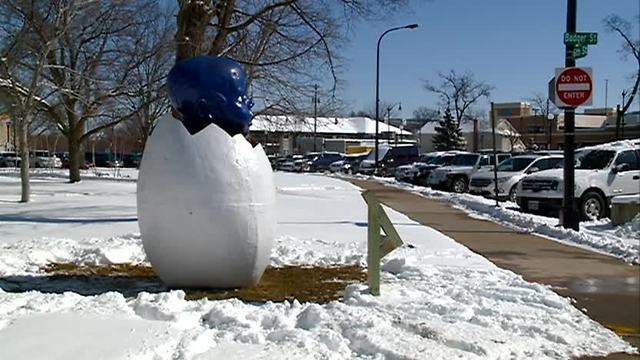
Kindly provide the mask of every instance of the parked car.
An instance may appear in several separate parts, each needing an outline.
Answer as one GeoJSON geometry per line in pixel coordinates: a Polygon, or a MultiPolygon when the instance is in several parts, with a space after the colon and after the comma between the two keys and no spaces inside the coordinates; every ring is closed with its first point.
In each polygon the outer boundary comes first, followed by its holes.
{"type": "MultiPolygon", "coordinates": [[[[609,216],[610,201],[612,197],[620,195],[629,195],[640,196],[640,138],[633,141],[620,141],[576,150],[574,197],[579,214],[583,220],[591,220],[609,216]]],[[[517,192],[517,202],[521,209],[526,212],[552,211],[557,214],[562,205],[564,192],[564,176],[563,169],[554,169],[539,172],[529,175],[520,181],[517,192]]]]}
{"type": "Polygon", "coordinates": [[[339,172],[349,174],[357,172],[358,169],[361,162],[368,157],[369,153],[362,154],[353,154],[345,155],[345,158],[343,160],[339,160],[331,163],[329,168],[331,172],[339,172]]]}
{"type": "MultiPolygon", "coordinates": [[[[563,156],[544,156],[532,154],[533,155],[521,155],[512,157],[501,162],[497,167],[498,199],[505,200],[516,201],[517,187],[518,182],[527,175],[540,171],[562,167],[563,156]]],[[[471,178],[469,185],[469,192],[491,198],[495,198],[494,171],[475,173],[471,178]]]]}
{"type": "Polygon", "coordinates": [[[279,170],[285,171],[292,172],[296,171],[298,166],[301,168],[304,161],[306,161],[302,155],[289,155],[286,160],[286,161],[281,164],[279,168],[279,170]]]}
{"type": "Polygon", "coordinates": [[[485,171],[497,164],[512,156],[509,154],[502,153],[496,155],[497,162],[493,155],[485,155],[477,153],[460,153],[455,156],[448,165],[433,170],[428,180],[429,186],[438,189],[442,189],[459,193],[467,192],[471,176],[480,171],[485,171]]]}
{"type": "Polygon", "coordinates": [[[122,166],[122,160],[118,158],[112,153],[85,153],[85,160],[92,162],[95,157],[95,167],[118,167],[122,166]]]}
{"type": "Polygon", "coordinates": [[[30,166],[37,168],[62,168],[62,163],[61,159],[56,156],[51,154],[46,150],[37,150],[29,152],[30,160],[30,166]]]}
{"type": "Polygon", "coordinates": [[[344,155],[337,152],[323,152],[314,159],[308,163],[309,171],[328,171],[330,164],[336,161],[344,159],[344,155]]]}
{"type": "Polygon", "coordinates": [[[279,157],[274,160],[274,164],[273,169],[276,170],[282,170],[282,165],[290,159],[286,157],[279,157]]]}
{"type": "Polygon", "coordinates": [[[139,167],[142,155],[140,154],[124,154],[122,157],[122,166],[124,167],[133,168],[137,168],[139,167]]]}
{"type": "MultiPolygon", "coordinates": [[[[397,167],[415,162],[419,159],[419,148],[417,145],[409,144],[402,144],[404,145],[390,146],[380,146],[378,153],[378,164],[377,175],[384,176],[391,176],[394,174],[397,167]]],[[[359,172],[368,175],[374,174],[376,172],[375,165],[375,150],[369,154],[366,160],[363,160],[360,165],[359,172]]]]}
{"type": "Polygon", "coordinates": [[[20,160],[18,155],[16,152],[12,152],[4,151],[5,152],[0,152],[0,167],[16,167],[20,165],[20,160]]]}
{"type": "MultiPolygon", "coordinates": [[[[96,166],[90,161],[86,160],[80,165],[80,169],[86,170],[92,168],[96,166]]],[[[69,159],[68,157],[62,159],[62,168],[67,169],[69,168],[69,159]]]]}
{"type": "Polygon", "coordinates": [[[417,178],[421,168],[426,167],[445,152],[432,152],[430,153],[422,154],[417,162],[410,164],[400,166],[396,168],[395,174],[395,178],[399,181],[405,181],[413,183],[416,183],[417,178]]]}

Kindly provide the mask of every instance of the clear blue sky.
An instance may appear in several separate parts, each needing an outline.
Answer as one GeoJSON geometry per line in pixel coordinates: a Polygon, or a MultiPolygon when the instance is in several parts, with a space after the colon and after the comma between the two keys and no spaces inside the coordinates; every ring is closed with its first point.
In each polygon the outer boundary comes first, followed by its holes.
{"type": "MultiPolygon", "coordinates": [[[[495,86],[490,101],[499,102],[522,101],[537,92],[546,94],[548,80],[553,76],[555,68],[564,66],[563,36],[566,26],[566,0],[418,0],[413,2],[411,11],[380,22],[357,23],[353,29],[350,43],[345,49],[347,69],[342,76],[347,82],[343,94],[352,111],[372,108],[375,100],[375,74],[376,42],[381,33],[390,27],[418,23],[420,28],[412,30],[401,30],[385,35],[381,47],[380,82],[380,99],[392,102],[402,101],[402,117],[411,117],[413,110],[421,105],[436,108],[437,98],[423,89],[423,80],[438,81],[437,73],[453,69],[460,72],[469,71],[474,73],[476,78],[495,86]]],[[[640,0],[578,0],[577,31],[599,33],[598,45],[589,47],[589,56],[579,60],[576,65],[592,67],[595,81],[594,107],[603,107],[605,103],[605,79],[608,79],[608,106],[621,102],[621,90],[632,85],[626,78],[638,65],[631,56],[625,62],[617,52],[622,43],[620,36],[603,31],[602,19],[613,12],[634,23],[640,11],[640,0]]],[[[634,37],[639,38],[640,26],[634,24],[634,37]]],[[[488,102],[483,102],[477,109],[488,109],[488,102]]],[[[630,110],[638,110],[637,101],[630,110]]]]}

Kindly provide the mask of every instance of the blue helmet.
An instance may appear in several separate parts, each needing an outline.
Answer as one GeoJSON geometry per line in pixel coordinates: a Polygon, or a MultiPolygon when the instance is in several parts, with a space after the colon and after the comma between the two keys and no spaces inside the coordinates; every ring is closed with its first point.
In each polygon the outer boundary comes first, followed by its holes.
{"type": "Polygon", "coordinates": [[[243,67],[239,63],[227,58],[215,56],[197,56],[176,63],[169,73],[167,83],[169,96],[173,107],[180,117],[185,127],[192,136],[213,122],[232,136],[240,133],[247,136],[253,115],[251,109],[253,103],[246,95],[247,85],[246,74],[243,67]]]}

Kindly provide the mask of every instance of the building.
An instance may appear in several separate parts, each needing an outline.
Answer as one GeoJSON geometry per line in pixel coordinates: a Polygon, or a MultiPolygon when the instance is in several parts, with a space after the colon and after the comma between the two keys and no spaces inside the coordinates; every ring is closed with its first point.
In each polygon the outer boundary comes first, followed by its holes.
{"type": "Polygon", "coordinates": [[[0,151],[13,151],[14,147],[13,135],[13,131],[12,131],[10,118],[7,113],[3,113],[5,114],[0,114],[0,151]]]}
{"type": "MultiPolygon", "coordinates": [[[[258,115],[253,119],[249,137],[252,142],[262,144],[268,154],[286,155],[291,154],[302,154],[313,151],[329,151],[350,152],[351,148],[360,150],[373,147],[376,131],[376,120],[366,117],[310,117],[287,115],[258,115]]],[[[380,142],[410,142],[412,137],[411,132],[400,129],[392,125],[386,124],[381,121],[378,127],[380,142]]]]}
{"type": "Polygon", "coordinates": [[[533,114],[533,109],[531,104],[527,102],[510,102],[506,103],[494,103],[493,108],[493,119],[505,119],[513,117],[517,117],[530,116],[533,114]]]}
{"type": "MultiPolygon", "coordinates": [[[[474,122],[467,122],[460,125],[464,137],[466,141],[466,151],[472,151],[493,149],[493,144],[492,129],[489,127],[481,127],[474,132],[474,122]]],[[[518,151],[526,149],[525,145],[522,141],[520,135],[511,125],[508,121],[500,120],[496,124],[496,150],[501,151],[518,151]]],[[[421,152],[427,152],[436,151],[433,142],[433,138],[436,133],[435,128],[440,123],[436,122],[431,122],[424,125],[420,130],[418,134],[421,150],[421,152]]]]}
{"type": "MultiPolygon", "coordinates": [[[[540,149],[562,149],[564,142],[564,114],[562,113],[550,119],[537,115],[506,118],[521,135],[524,142],[527,146],[537,145],[540,149]]],[[[588,109],[582,114],[575,114],[575,142],[577,147],[604,143],[616,140],[616,119],[615,110],[603,109],[588,109]]],[[[640,111],[626,113],[618,133],[618,138],[623,139],[640,138],[640,111]]]]}

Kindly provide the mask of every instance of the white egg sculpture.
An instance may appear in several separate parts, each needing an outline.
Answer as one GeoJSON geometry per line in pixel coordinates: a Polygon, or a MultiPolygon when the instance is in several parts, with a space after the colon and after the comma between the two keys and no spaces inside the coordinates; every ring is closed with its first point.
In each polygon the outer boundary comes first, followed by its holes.
{"type": "Polygon", "coordinates": [[[139,224],[144,248],[150,262],[161,279],[170,287],[232,288],[252,286],[258,282],[269,262],[275,227],[275,190],[271,166],[261,146],[252,147],[242,134],[231,136],[213,122],[192,136],[182,123],[171,115],[167,115],[159,120],[146,145],[139,172],[137,199],[139,224]]]}

